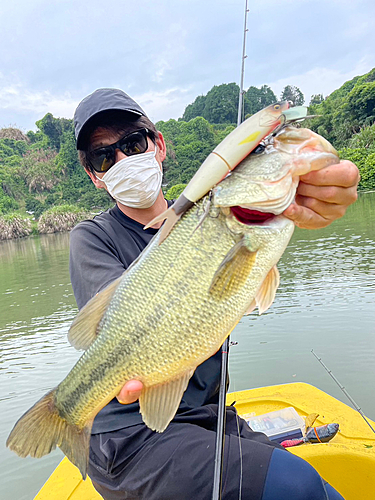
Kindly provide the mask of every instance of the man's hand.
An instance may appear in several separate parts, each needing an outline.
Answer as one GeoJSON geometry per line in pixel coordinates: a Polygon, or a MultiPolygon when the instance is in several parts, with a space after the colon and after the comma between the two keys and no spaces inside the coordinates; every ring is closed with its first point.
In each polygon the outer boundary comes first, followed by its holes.
{"type": "Polygon", "coordinates": [[[343,160],[338,164],[332,165],[321,170],[311,172],[301,177],[297,191],[295,203],[291,205],[284,211],[283,215],[295,222],[298,227],[306,229],[317,229],[325,227],[344,215],[348,206],[355,202],[357,198],[357,187],[360,178],[358,168],[351,162],[347,160],[343,160]]]}
{"type": "Polygon", "coordinates": [[[143,388],[142,382],[135,380],[131,380],[126,383],[116,397],[121,404],[129,404],[135,402],[139,397],[143,388]]]}

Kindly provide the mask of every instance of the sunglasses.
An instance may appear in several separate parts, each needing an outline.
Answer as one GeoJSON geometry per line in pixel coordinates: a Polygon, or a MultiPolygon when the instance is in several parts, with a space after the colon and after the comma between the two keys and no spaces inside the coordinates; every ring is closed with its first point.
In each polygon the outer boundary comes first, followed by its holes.
{"type": "Polygon", "coordinates": [[[126,135],[115,143],[90,151],[88,151],[87,156],[89,163],[96,172],[107,172],[116,162],[116,150],[118,149],[127,156],[130,156],[146,152],[148,148],[148,142],[147,138],[149,133],[148,129],[144,128],[126,135]]]}

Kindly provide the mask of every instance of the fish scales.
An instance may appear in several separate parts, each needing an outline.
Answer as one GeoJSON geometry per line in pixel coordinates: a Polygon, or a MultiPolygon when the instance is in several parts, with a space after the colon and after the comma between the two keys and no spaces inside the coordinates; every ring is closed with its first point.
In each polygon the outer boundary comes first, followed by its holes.
{"type": "Polygon", "coordinates": [[[286,129],[277,135],[272,145],[259,155],[250,155],[225,179],[213,190],[212,197],[205,197],[183,215],[160,246],[160,231],[139,257],[121,277],[96,296],[81,310],[70,329],[69,339],[73,345],[86,351],[63,381],[26,412],[16,424],[7,441],[7,445],[21,456],[41,457],[58,445],[85,477],[87,471],[91,428],[94,417],[119,391],[127,380],[140,380],[145,384],[139,400],[143,421],[152,429],[162,432],[174,416],[190,378],[196,367],[217,351],[224,340],[245,313],[249,313],[257,306],[261,314],[272,304],[279,281],[276,265],[292,235],[295,224],[281,215],[293,199],[300,174],[338,162],[337,153],[327,141],[307,129],[286,129]]]}
{"type": "Polygon", "coordinates": [[[159,247],[156,237],[142,259],[126,273],[111,302],[102,322],[101,333],[95,343],[90,347],[60,386],[56,395],[59,403],[71,398],[72,388],[76,386],[80,395],[79,406],[76,410],[77,425],[87,420],[87,416],[101,407],[102,394],[107,394],[109,385],[113,387],[115,395],[126,379],[139,379],[146,385],[155,385],[194,368],[207,358],[207,354],[213,354],[233,327],[233,323],[241,318],[268,270],[276,263],[275,259],[260,250],[257,257],[259,264],[253,268],[251,277],[240,291],[219,300],[208,291],[216,270],[238,237],[229,231],[223,214],[217,215],[217,208],[213,207],[199,229],[194,232],[201,213],[195,209],[189,212],[181,221],[165,242],[159,247]],[[164,263],[174,262],[172,269],[164,263]],[[220,240],[220,247],[212,243],[220,240]]]}

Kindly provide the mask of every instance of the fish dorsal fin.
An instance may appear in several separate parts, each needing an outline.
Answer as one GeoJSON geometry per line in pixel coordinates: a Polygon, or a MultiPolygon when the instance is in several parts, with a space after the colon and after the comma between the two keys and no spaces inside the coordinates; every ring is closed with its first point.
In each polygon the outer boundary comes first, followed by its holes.
{"type": "Polygon", "coordinates": [[[88,349],[92,343],[96,340],[98,333],[98,325],[112,298],[114,293],[116,290],[122,277],[121,276],[96,295],[83,307],[74,320],[69,330],[68,339],[71,345],[77,349],[88,349]]]}
{"type": "Polygon", "coordinates": [[[279,272],[275,264],[269,272],[266,277],[257,293],[255,298],[259,311],[259,315],[265,312],[272,304],[274,300],[277,288],[278,288],[280,280],[279,272]]]}
{"type": "Polygon", "coordinates": [[[156,224],[165,220],[165,222],[161,228],[160,231],[159,241],[159,245],[164,241],[169,234],[172,229],[179,219],[181,215],[177,215],[174,210],[172,205],[168,209],[158,216],[157,216],[146,225],[144,227],[145,230],[151,227],[156,224]]]}
{"type": "Polygon", "coordinates": [[[181,377],[170,381],[166,383],[144,388],[139,399],[140,410],[144,422],[149,428],[158,432],[163,432],[175,415],[180,404],[183,394],[187,387],[189,380],[194,371],[190,371],[181,377]]]}
{"type": "Polygon", "coordinates": [[[209,290],[209,292],[221,298],[225,295],[230,295],[237,292],[243,285],[247,279],[256,260],[257,251],[252,251],[248,248],[246,238],[244,237],[229,250],[217,270],[212,280],[209,290]]]}
{"type": "Polygon", "coordinates": [[[319,415],[318,413],[312,413],[307,416],[306,415],[305,424],[305,432],[307,432],[310,427],[312,427],[319,415]]]}

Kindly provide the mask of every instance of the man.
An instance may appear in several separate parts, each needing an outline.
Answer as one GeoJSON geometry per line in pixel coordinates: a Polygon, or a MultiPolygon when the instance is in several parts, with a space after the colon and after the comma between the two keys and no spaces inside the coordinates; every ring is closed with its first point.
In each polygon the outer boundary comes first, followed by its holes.
{"type": "MultiPolygon", "coordinates": [[[[166,146],[163,138],[138,104],[121,90],[99,89],[84,99],[77,108],[74,119],[80,161],[96,187],[106,189],[117,202],[113,208],[89,221],[82,222],[71,232],[71,255],[70,268],[73,287],[78,306],[82,308],[88,300],[120,276],[145,247],[157,231],[159,226],[143,230],[143,226],[168,208],[161,190],[162,163],[166,156],[166,146]]],[[[128,381],[117,397],[98,413],[92,429],[89,474],[97,490],[107,499],[211,499],[221,355],[217,353],[197,368],[185,392],[176,416],[163,434],[155,433],[143,425],[137,401],[143,386],[140,381],[128,381]]],[[[323,481],[312,467],[269,441],[263,434],[252,432],[242,420],[237,418],[234,408],[228,408],[227,415],[223,480],[223,499],[237,499],[241,488],[243,499],[265,500],[336,499],[343,498],[323,481]],[[238,432],[242,438],[239,449],[238,432]]],[[[344,214],[348,205],[355,201],[358,170],[351,162],[341,163],[307,175],[300,184],[296,201],[284,214],[301,227],[310,228],[323,227],[344,214]]]]}

